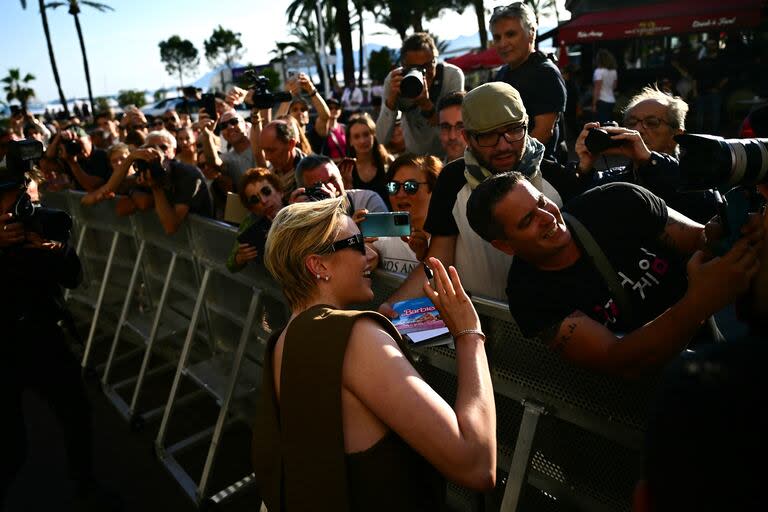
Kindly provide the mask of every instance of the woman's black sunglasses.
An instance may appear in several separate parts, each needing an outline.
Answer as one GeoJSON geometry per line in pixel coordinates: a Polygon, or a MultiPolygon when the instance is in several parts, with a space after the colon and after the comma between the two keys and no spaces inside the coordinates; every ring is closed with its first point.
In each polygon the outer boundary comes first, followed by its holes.
{"type": "Polygon", "coordinates": [[[272,194],[272,189],[268,186],[264,186],[259,190],[259,194],[255,194],[249,197],[248,201],[249,205],[257,205],[262,201],[261,197],[268,197],[272,194]]]}
{"type": "Polygon", "coordinates": [[[419,182],[415,180],[407,180],[403,182],[393,181],[388,182],[386,186],[387,190],[390,195],[396,195],[398,192],[401,186],[406,194],[411,195],[416,194],[421,184],[427,184],[427,182],[419,182]]]}
{"type": "Polygon", "coordinates": [[[357,234],[348,238],[337,241],[332,244],[328,252],[336,252],[344,249],[351,248],[356,250],[360,252],[364,255],[366,254],[366,251],[363,234],[357,234]]]}

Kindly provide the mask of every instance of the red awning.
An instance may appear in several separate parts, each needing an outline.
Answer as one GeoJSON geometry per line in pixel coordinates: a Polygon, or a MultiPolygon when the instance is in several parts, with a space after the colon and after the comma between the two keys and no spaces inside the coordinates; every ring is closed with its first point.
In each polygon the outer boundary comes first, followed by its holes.
{"type": "Polygon", "coordinates": [[[558,39],[568,44],[583,42],[669,35],[702,31],[720,31],[734,29],[755,27],[760,24],[762,9],[766,0],[674,0],[646,5],[591,13],[580,16],[559,27],[558,39]]]}
{"type": "Polygon", "coordinates": [[[445,60],[446,62],[455,65],[465,71],[471,71],[479,69],[491,69],[500,66],[504,64],[494,47],[489,49],[475,53],[469,53],[453,58],[445,60]]]}

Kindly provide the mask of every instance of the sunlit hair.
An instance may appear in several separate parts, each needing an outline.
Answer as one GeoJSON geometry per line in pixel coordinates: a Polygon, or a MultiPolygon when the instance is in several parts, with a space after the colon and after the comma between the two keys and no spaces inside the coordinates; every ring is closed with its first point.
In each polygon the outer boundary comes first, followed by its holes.
{"type": "Polygon", "coordinates": [[[267,181],[278,194],[282,195],[283,192],[280,178],[267,168],[249,168],[243,175],[238,185],[239,195],[242,204],[247,207],[248,203],[248,198],[245,192],[246,187],[252,183],[264,180],[267,181]]]}
{"type": "Polygon", "coordinates": [[[107,155],[110,160],[114,154],[120,151],[130,152],[130,147],[125,143],[119,142],[114,144],[107,149],[107,155]]]}
{"type": "Polygon", "coordinates": [[[166,141],[175,151],[177,147],[177,142],[175,136],[168,131],[164,129],[158,130],[149,132],[145,138],[145,142],[151,138],[156,137],[160,137],[166,140],[166,141]]]}
{"type": "Polygon", "coordinates": [[[296,119],[296,118],[289,114],[283,114],[276,119],[286,121],[291,127],[293,132],[296,134],[297,146],[304,154],[309,154],[313,151],[304,130],[296,119]]]}
{"type": "Polygon", "coordinates": [[[339,198],[312,202],[295,203],[282,209],[274,219],[267,237],[264,262],[267,269],[280,284],[291,308],[297,309],[308,303],[316,289],[317,279],[306,266],[306,260],[310,255],[326,253],[336,239],[345,224],[346,213],[343,199],[339,198]]]}
{"type": "Polygon", "coordinates": [[[347,151],[347,156],[353,157],[357,156],[356,151],[351,143],[351,127],[357,124],[367,127],[373,138],[372,154],[374,165],[379,169],[385,170],[386,164],[389,159],[389,154],[384,145],[380,143],[376,137],[376,126],[374,121],[370,115],[366,113],[360,113],[352,116],[348,119],[346,129],[347,151]]]}
{"type": "Polygon", "coordinates": [[[676,129],[685,130],[685,121],[689,108],[688,104],[680,97],[671,95],[659,90],[657,85],[644,87],[641,92],[632,97],[624,110],[624,118],[629,117],[631,110],[640,103],[647,100],[654,100],[661,104],[667,108],[667,121],[672,129],[676,129]]]}
{"type": "Polygon", "coordinates": [[[518,18],[523,29],[530,34],[535,34],[537,29],[537,20],[536,15],[532,8],[523,2],[515,2],[505,6],[496,7],[492,13],[489,24],[492,30],[495,23],[502,18],[518,18]]]}
{"type": "Polygon", "coordinates": [[[438,53],[438,50],[432,37],[426,32],[416,32],[406,38],[403,42],[400,54],[402,60],[408,51],[420,51],[425,50],[430,52],[437,57],[438,53]]]}
{"type": "Polygon", "coordinates": [[[431,155],[418,155],[410,153],[406,153],[396,158],[389,168],[389,173],[390,179],[394,179],[395,175],[400,168],[407,166],[411,166],[417,168],[425,173],[428,190],[431,192],[443,167],[442,163],[439,158],[431,155]]]}

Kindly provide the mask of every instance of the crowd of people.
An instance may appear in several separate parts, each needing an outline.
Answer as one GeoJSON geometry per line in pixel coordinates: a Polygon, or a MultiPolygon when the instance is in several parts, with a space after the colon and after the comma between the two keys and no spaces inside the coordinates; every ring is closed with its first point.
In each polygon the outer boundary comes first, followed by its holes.
{"type": "MultiPolygon", "coordinates": [[[[340,98],[324,98],[306,73],[293,74],[286,85],[293,99],[270,108],[252,107],[254,92],[235,87],[216,99],[215,113],[202,109],[195,115],[170,111],[151,119],[132,107],[120,117],[103,111],[90,120],[74,118],[49,125],[20,112],[1,141],[3,154],[13,139],[37,139],[46,151],[27,183],[0,180],[3,195],[0,238],[3,280],[19,255],[10,249],[24,243],[44,253],[61,273],[44,278],[66,286],[76,286],[76,256],[66,242],[44,247],[45,241],[27,239],[11,211],[22,189],[36,202],[46,190],[85,190],[84,206],[113,198],[118,216],[152,209],[168,235],[177,231],[190,213],[240,224],[226,267],[236,273],[250,264],[264,265],[282,286],[292,314],[287,327],[271,338],[265,360],[265,399],[254,439],[257,480],[267,507],[304,509],[318,502],[338,504],[338,508],[432,510],[445,498],[441,476],[480,491],[496,485],[495,409],[482,328],[469,296],[477,295],[505,302],[524,336],[540,340],[576,366],[630,378],[660,369],[687,347],[723,340],[712,315],[738,301],[742,317],[757,336],[766,334],[765,278],[768,249],[763,240],[768,221],[764,213],[752,213],[735,246],[714,255],[722,233],[716,191],[681,192],[680,149],[675,137],[686,131],[687,102],[650,84],[630,98],[619,126],[604,126],[615,110],[616,62],[607,50],[597,52],[593,106],[598,121],[584,124],[570,149],[561,130],[569,94],[558,66],[535,48],[537,25],[532,9],[521,2],[493,11],[489,29],[504,64],[492,81],[465,92],[463,71],[442,61],[432,37],[416,32],[403,41],[399,65],[383,82],[380,110],[375,118],[361,109],[362,95],[353,85],[340,98]],[[433,301],[454,338],[459,376],[456,404],[447,404],[418,374],[398,332],[388,320],[396,317],[394,303],[425,295],[433,301]],[[377,268],[403,275],[402,285],[374,313],[345,311],[350,305],[370,301],[372,272],[377,268]],[[411,234],[400,237],[363,237],[369,213],[408,212],[411,234]],[[599,128],[613,145],[596,151],[586,139],[599,128]],[[625,159],[624,166],[598,166],[605,156],[625,159]],[[318,398],[308,405],[303,392],[310,386],[318,398]],[[248,212],[236,219],[235,201],[248,212]],[[433,271],[434,281],[425,280],[424,265],[433,271]]],[[[30,323],[17,304],[0,313],[12,327],[30,323]]],[[[54,325],[43,324],[38,335],[60,348],[54,325]]],[[[754,189],[768,196],[765,184],[754,189]]]]}

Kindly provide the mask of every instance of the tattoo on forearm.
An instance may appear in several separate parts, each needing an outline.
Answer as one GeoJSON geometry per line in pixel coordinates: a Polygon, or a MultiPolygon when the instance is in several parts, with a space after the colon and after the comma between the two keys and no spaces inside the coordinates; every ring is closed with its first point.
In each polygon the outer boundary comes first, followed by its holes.
{"type": "Polygon", "coordinates": [[[676,229],[681,223],[672,217],[674,216],[669,215],[665,228],[661,235],[660,240],[665,246],[671,249],[676,252],[680,252],[678,246],[675,240],[669,233],[669,229],[676,229]]]}
{"type": "Polygon", "coordinates": [[[555,324],[541,332],[540,337],[551,349],[557,352],[562,352],[571,340],[577,328],[577,324],[576,319],[585,315],[580,311],[575,311],[562,321],[555,324]]]}

